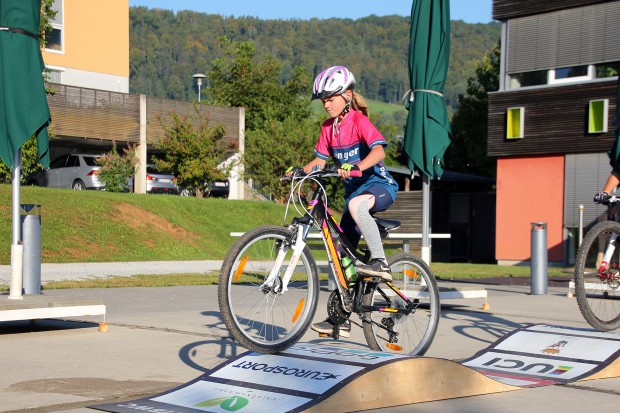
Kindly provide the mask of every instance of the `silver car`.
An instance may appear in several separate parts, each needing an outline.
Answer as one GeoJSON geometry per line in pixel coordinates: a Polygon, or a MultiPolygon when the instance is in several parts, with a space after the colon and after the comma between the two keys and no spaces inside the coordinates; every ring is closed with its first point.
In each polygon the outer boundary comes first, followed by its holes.
{"type": "MultiPolygon", "coordinates": [[[[177,195],[179,194],[179,190],[176,177],[171,173],[156,171],[154,164],[147,164],[146,173],[146,192],[154,194],[172,194],[177,195]]],[[[134,193],[134,177],[130,177],[128,180],[129,191],[134,193]]]]}
{"type": "Polygon", "coordinates": [[[93,189],[100,190],[105,189],[105,185],[98,179],[98,171],[102,168],[96,160],[103,155],[83,154],[68,154],[55,159],[50,165],[50,169],[41,171],[26,178],[26,182],[31,185],[47,187],[66,188],[77,190],[93,189]]]}
{"type": "Polygon", "coordinates": [[[163,194],[170,194],[179,195],[179,189],[177,185],[177,179],[173,174],[164,172],[158,172],[153,165],[148,164],[146,172],[147,172],[146,181],[147,186],[146,193],[163,194]]]}

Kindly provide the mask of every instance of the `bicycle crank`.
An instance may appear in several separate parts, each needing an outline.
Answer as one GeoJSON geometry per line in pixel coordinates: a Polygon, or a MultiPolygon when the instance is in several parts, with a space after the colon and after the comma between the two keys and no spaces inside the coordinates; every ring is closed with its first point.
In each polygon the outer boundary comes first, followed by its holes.
{"type": "Polygon", "coordinates": [[[327,306],[327,312],[330,319],[336,324],[342,324],[349,319],[351,313],[346,311],[342,305],[339,292],[338,290],[333,290],[328,299],[327,306]]]}

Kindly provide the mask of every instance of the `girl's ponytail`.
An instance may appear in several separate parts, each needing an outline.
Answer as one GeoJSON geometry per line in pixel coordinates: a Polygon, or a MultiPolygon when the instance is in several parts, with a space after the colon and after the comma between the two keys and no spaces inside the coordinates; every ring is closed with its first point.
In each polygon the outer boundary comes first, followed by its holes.
{"type": "Polygon", "coordinates": [[[360,112],[366,116],[367,117],[369,117],[369,114],[368,105],[363,96],[357,93],[355,93],[352,89],[352,99],[351,106],[356,110],[360,112]]]}

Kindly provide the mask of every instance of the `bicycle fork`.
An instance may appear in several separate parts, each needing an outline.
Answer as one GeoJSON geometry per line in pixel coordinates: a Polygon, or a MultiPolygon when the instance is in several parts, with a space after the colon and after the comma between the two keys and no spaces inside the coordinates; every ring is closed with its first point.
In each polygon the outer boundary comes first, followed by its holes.
{"type": "Polygon", "coordinates": [[[611,234],[609,243],[606,249],[601,263],[598,268],[598,276],[601,281],[617,279],[618,275],[614,276],[614,274],[611,270],[615,269],[610,267],[610,263],[612,260],[613,255],[616,248],[616,242],[618,238],[618,234],[614,232],[611,234]]]}
{"type": "Polygon", "coordinates": [[[288,290],[288,285],[299,260],[302,252],[306,245],[305,239],[310,228],[309,225],[301,225],[296,228],[295,242],[291,246],[286,240],[281,243],[273,266],[268,277],[260,287],[261,291],[265,292],[270,291],[281,294],[288,290]],[[280,269],[283,265],[286,254],[291,247],[293,251],[285,272],[281,278],[279,277],[280,269]]]}

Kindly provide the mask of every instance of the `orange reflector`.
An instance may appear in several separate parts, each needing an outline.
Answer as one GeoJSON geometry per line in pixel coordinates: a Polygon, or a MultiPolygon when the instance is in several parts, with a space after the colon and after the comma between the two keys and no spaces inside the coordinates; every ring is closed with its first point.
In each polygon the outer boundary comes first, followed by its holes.
{"type": "Polygon", "coordinates": [[[239,265],[235,273],[235,275],[233,281],[233,282],[237,282],[244,270],[246,264],[248,260],[248,256],[244,256],[240,261],[239,265]]]}
{"type": "Polygon", "coordinates": [[[415,275],[415,272],[411,270],[405,269],[401,271],[403,272],[402,273],[407,276],[412,277],[416,276],[415,275]]]}
{"type": "Polygon", "coordinates": [[[402,351],[403,349],[404,348],[394,343],[386,343],[386,347],[391,350],[394,351],[402,351]]]}
{"type": "Polygon", "coordinates": [[[293,322],[291,323],[296,323],[303,309],[304,304],[305,302],[305,298],[302,298],[298,304],[296,308],[291,321],[293,322]]]}

